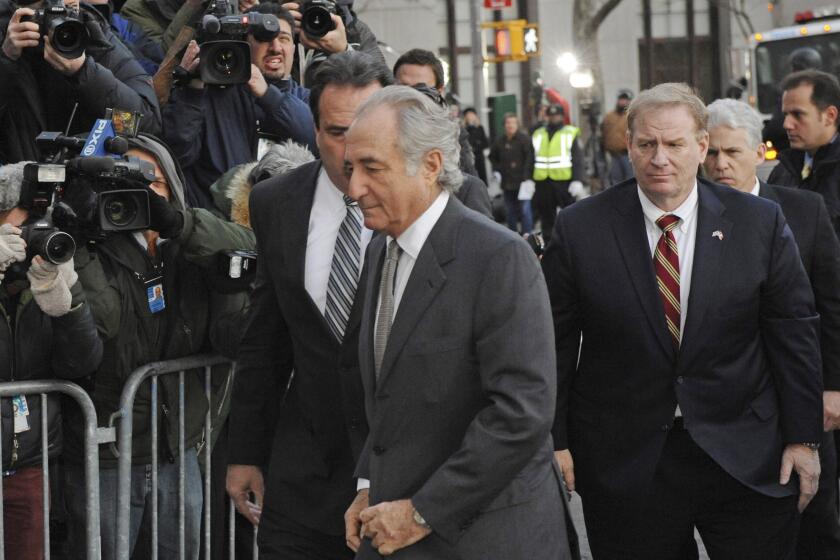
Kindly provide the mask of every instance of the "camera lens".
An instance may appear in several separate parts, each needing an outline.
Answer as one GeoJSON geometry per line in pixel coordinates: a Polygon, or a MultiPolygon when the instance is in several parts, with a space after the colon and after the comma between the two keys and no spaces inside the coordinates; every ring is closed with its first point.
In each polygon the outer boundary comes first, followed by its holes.
{"type": "Polygon", "coordinates": [[[139,210],[136,200],[123,196],[115,196],[108,199],[103,209],[104,218],[112,225],[118,228],[123,228],[133,223],[138,214],[139,210]]]}
{"type": "Polygon", "coordinates": [[[244,41],[223,40],[203,43],[201,47],[200,75],[203,82],[208,85],[222,85],[245,84],[251,77],[250,45],[244,41]]]}
{"type": "Polygon", "coordinates": [[[51,262],[55,264],[61,264],[70,260],[74,255],[76,246],[72,237],[65,232],[57,231],[48,236],[44,244],[44,257],[51,262]]]}
{"type": "Polygon", "coordinates": [[[57,18],[50,22],[50,33],[49,31],[50,42],[57,52],[66,58],[74,59],[79,57],[83,54],[88,42],[89,35],[87,30],[81,21],[71,19],[57,18]]]}
{"type": "Polygon", "coordinates": [[[213,59],[214,65],[214,69],[219,73],[223,75],[231,75],[236,67],[237,57],[233,49],[227,48],[220,48],[215,54],[213,59]]]}
{"type": "Polygon", "coordinates": [[[324,36],[329,32],[335,28],[332,20],[330,11],[324,7],[318,6],[311,6],[302,15],[302,28],[308,37],[316,38],[320,38],[324,36]]]}

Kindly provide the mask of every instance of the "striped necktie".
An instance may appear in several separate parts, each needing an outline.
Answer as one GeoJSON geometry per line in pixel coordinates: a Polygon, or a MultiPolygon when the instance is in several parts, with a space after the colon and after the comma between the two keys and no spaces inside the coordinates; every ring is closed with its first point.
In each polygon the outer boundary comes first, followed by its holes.
{"type": "Polygon", "coordinates": [[[662,231],[654,253],[654,265],[659,289],[665,312],[666,323],[675,348],[678,349],[680,344],[680,319],[681,315],[680,292],[680,268],[676,241],[672,230],[676,228],[681,219],[673,214],[666,214],[657,219],[656,223],[662,231]]]}
{"type": "Polygon", "coordinates": [[[395,280],[398,263],[402,251],[396,240],[391,240],[388,245],[380,282],[379,295],[379,307],[375,324],[374,341],[375,376],[378,381],[380,371],[391,329],[393,323],[395,302],[394,300],[395,280]]]}
{"type": "Polygon", "coordinates": [[[344,200],[346,207],[346,215],[340,227],[336,240],[327,289],[327,296],[325,312],[325,317],[330,329],[339,341],[342,341],[349,318],[358,283],[360,264],[361,220],[361,212],[357,203],[344,194],[344,200]]]}

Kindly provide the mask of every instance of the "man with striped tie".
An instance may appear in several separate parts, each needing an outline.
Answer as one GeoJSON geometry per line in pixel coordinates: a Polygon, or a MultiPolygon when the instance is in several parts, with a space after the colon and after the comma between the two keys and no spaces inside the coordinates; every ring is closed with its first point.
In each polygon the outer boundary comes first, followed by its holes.
{"type": "Polygon", "coordinates": [[[373,233],[363,226],[359,205],[347,196],[347,179],[343,170],[344,134],[363,99],[394,81],[388,68],[362,52],[349,52],[335,55],[321,65],[311,85],[310,101],[321,159],[298,167],[294,171],[256,185],[250,198],[250,213],[259,255],[256,286],[252,295],[252,313],[240,350],[230,420],[230,454],[226,488],[242,514],[259,526],[260,559],[276,560],[317,559],[332,560],[354,557],[345,542],[343,514],[356,492],[354,442],[364,439],[363,396],[353,396],[356,385],[360,386],[357,362],[359,307],[356,297],[365,248],[373,233]],[[348,410],[347,403],[358,403],[359,411],[348,410]]]}
{"type": "Polygon", "coordinates": [[[693,529],[697,528],[712,558],[793,558],[799,510],[805,507],[816,491],[819,469],[817,450],[823,425],[818,319],[811,290],[790,230],[777,204],[695,178],[708,150],[707,109],[687,85],[664,83],[639,94],[628,112],[628,151],[637,177],[560,212],[543,263],[554,317],[558,367],[558,398],[554,430],[556,457],[569,487],[581,494],[589,541],[595,558],[649,559],[696,558],[693,529]]]}

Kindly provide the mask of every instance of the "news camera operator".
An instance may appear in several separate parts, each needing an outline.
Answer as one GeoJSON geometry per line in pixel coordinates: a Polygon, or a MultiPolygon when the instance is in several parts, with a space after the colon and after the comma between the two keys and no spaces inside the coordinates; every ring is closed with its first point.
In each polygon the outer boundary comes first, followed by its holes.
{"type": "MultiPolygon", "coordinates": [[[[0,166],[0,276],[4,276],[0,289],[0,310],[6,325],[0,330],[0,381],[24,381],[59,378],[72,379],[88,375],[98,367],[102,357],[103,346],[97,334],[90,308],[73,267],[72,257],[59,266],[35,255],[27,271],[16,280],[8,270],[12,263],[27,263],[37,243],[26,244],[21,235],[21,227],[28,219],[28,210],[18,207],[26,162],[0,166]]],[[[6,557],[24,560],[41,560],[44,556],[41,418],[42,414],[41,398],[37,395],[2,398],[2,416],[4,543],[6,557]]],[[[60,409],[56,394],[48,397],[48,457],[55,458],[61,452],[60,409]]]]}
{"type": "MultiPolygon", "coordinates": [[[[378,44],[375,34],[353,11],[353,0],[302,0],[294,2],[282,2],[283,7],[289,10],[296,22],[295,31],[301,44],[308,49],[304,73],[303,84],[309,86],[319,65],[331,55],[350,50],[359,50],[372,56],[377,62],[386,63],[378,44]]],[[[300,76],[300,62],[299,57],[295,60],[293,75],[300,76]]]]}
{"type": "MultiPolygon", "coordinates": [[[[152,137],[143,135],[129,140],[129,155],[150,163],[155,173],[149,189],[149,228],[143,231],[120,231],[78,249],[76,267],[92,307],[98,330],[104,342],[105,356],[89,390],[102,424],[117,409],[125,380],[137,367],[151,362],[179,358],[205,352],[220,351],[233,358],[238,341],[229,328],[246,309],[246,293],[223,294],[211,287],[206,270],[187,261],[188,246],[236,246],[237,240],[229,238],[230,230],[207,226],[208,213],[185,210],[184,186],[179,168],[164,145],[152,137]]],[[[171,521],[178,513],[178,379],[163,375],[159,380],[159,553],[161,559],[178,558],[179,549],[178,526],[171,521]]],[[[195,370],[186,373],[185,400],[185,559],[198,560],[203,496],[197,450],[203,444],[202,431],[207,405],[203,390],[203,373],[195,370]]],[[[134,417],[130,548],[133,550],[152,501],[146,479],[151,470],[151,392],[149,384],[143,384],[132,409],[134,417]]],[[[84,558],[85,501],[81,423],[70,421],[66,423],[67,439],[65,489],[68,510],[71,558],[84,558]]],[[[100,511],[103,560],[114,559],[116,543],[116,458],[104,447],[100,453],[100,511]]],[[[90,196],[78,191],[67,203],[76,210],[90,196]]]]}
{"type": "MultiPolygon", "coordinates": [[[[183,169],[186,177],[187,201],[193,207],[214,208],[209,188],[225,171],[256,158],[261,137],[283,140],[290,139],[314,149],[315,145],[314,125],[308,105],[309,91],[296,83],[290,76],[294,45],[292,32],[294,20],[290,13],[276,4],[269,3],[256,6],[257,13],[275,16],[280,30],[271,32],[271,17],[266,24],[254,27],[254,17],[244,37],[250,48],[250,70],[240,84],[215,71],[221,57],[228,55],[218,50],[210,51],[203,66],[200,57],[201,50],[216,48],[205,42],[201,48],[195,41],[189,44],[180,65],[191,77],[199,73],[205,78],[193,77],[186,86],[176,87],[163,111],[164,121],[164,137],[183,169]],[[210,78],[218,85],[204,84],[210,78]]],[[[218,0],[211,7],[224,16],[224,0],[218,0]]],[[[247,65],[247,61],[238,60],[228,69],[232,75],[239,71],[237,64],[247,65]]],[[[204,34],[210,26],[203,23],[204,34]]]]}
{"type": "Polygon", "coordinates": [[[0,156],[0,161],[9,162],[39,159],[34,139],[43,130],[66,130],[76,103],[78,107],[69,129],[71,133],[86,132],[107,107],[118,107],[124,110],[142,113],[141,130],[154,133],[160,130],[160,115],[158,103],[149,77],[127,48],[112,32],[109,22],[90,6],[78,4],[76,0],[41,0],[31,3],[0,0],[0,156]]]}

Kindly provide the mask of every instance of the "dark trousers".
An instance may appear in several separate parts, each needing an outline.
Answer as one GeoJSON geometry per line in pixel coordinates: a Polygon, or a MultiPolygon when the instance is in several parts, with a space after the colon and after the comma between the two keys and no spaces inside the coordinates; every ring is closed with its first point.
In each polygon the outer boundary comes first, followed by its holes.
{"type": "Polygon", "coordinates": [[[583,498],[584,519],[594,560],[688,560],[697,558],[694,529],[700,533],[711,560],[789,560],[794,558],[798,524],[797,496],[774,498],[755,492],[734,479],[712,460],[693,440],[678,421],[669,434],[649,493],[641,501],[617,500],[586,494],[583,498]]]}
{"type": "Polygon", "coordinates": [[[838,514],[838,480],[837,457],[835,447],[834,434],[829,432],[824,434],[820,450],[821,472],[818,492],[801,516],[800,531],[797,543],[797,560],[827,560],[840,559],[840,521],[838,514]]]}
{"type": "Polygon", "coordinates": [[[508,228],[514,231],[518,231],[517,224],[522,223],[521,234],[530,234],[533,230],[533,222],[531,204],[531,200],[518,200],[518,190],[507,191],[506,189],[503,193],[506,209],[506,217],[508,228]]]}
{"type": "Polygon", "coordinates": [[[557,211],[568,206],[574,202],[573,198],[569,193],[569,181],[560,181],[544,180],[546,181],[535,181],[535,193],[532,202],[537,218],[540,220],[543,237],[546,242],[550,239],[556,217],[557,211]]]}
{"type": "Polygon", "coordinates": [[[259,556],[260,560],[351,560],[355,556],[351,549],[347,546],[344,535],[338,536],[326,534],[302,525],[288,518],[264,509],[260,521],[258,536],[259,556]]]}
{"type": "Polygon", "coordinates": [[[44,556],[43,472],[41,467],[29,467],[17,470],[14,474],[3,478],[3,521],[5,558],[18,560],[42,560],[44,556]]]}

